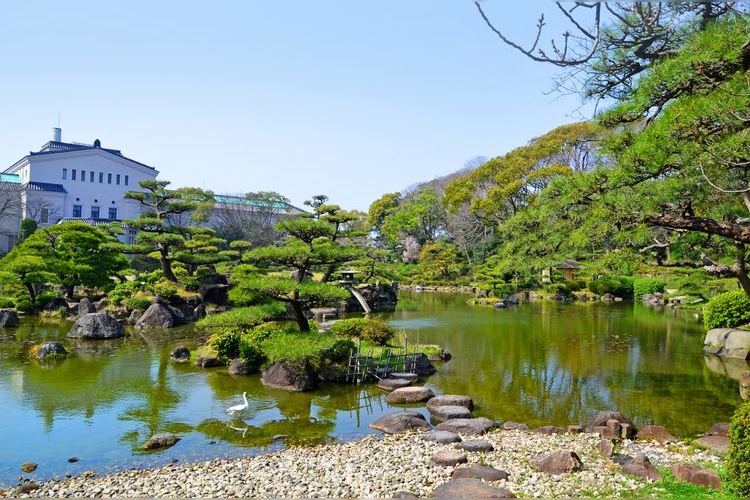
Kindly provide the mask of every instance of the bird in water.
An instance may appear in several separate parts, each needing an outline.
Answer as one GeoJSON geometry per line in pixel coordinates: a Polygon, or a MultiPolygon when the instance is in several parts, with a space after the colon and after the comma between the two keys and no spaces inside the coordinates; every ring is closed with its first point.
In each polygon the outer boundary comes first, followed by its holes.
{"type": "Polygon", "coordinates": [[[249,406],[246,396],[246,392],[243,392],[242,396],[245,403],[236,405],[230,407],[226,410],[229,415],[233,416],[238,413],[240,413],[247,409],[249,406]]]}

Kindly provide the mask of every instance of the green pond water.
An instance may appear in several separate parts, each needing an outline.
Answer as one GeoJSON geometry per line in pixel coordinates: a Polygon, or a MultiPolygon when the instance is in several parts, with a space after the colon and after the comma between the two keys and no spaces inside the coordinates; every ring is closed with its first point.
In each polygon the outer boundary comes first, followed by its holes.
{"type": "MultiPolygon", "coordinates": [[[[259,376],[232,377],[223,368],[205,369],[169,362],[169,352],[180,344],[192,349],[206,341],[206,333],[186,327],[157,334],[128,331],[128,337],[115,341],[73,341],[65,336],[71,324],[47,324],[25,319],[21,328],[0,330],[0,435],[3,445],[0,452],[0,487],[13,486],[21,475],[38,480],[91,470],[101,473],[135,467],[154,466],[178,461],[258,454],[292,445],[356,439],[376,432],[367,425],[382,415],[404,408],[393,408],[384,400],[384,393],[372,385],[328,385],[309,393],[292,393],[262,387],[259,376]],[[72,354],[61,362],[40,364],[28,357],[30,346],[52,340],[61,342],[72,354]],[[140,447],[156,432],[173,432],[183,438],[173,447],[159,452],[144,452],[140,447]],[[242,392],[247,390],[250,408],[240,419],[229,419],[225,408],[240,403],[242,392]],[[28,460],[40,464],[35,473],[23,474],[19,466],[28,460]]],[[[478,408],[475,413],[495,420],[525,422],[532,426],[586,424],[599,410],[620,410],[638,425],[656,422],[678,436],[697,436],[716,422],[727,421],[740,399],[736,377],[748,367],[746,361],[727,364],[701,353],[702,324],[691,314],[660,311],[634,304],[561,304],[542,302],[501,309],[467,306],[465,296],[427,293],[402,293],[395,312],[383,315],[409,343],[441,344],[454,356],[450,361],[437,364],[437,372],[423,382],[438,394],[470,394],[478,408]]],[[[422,406],[414,408],[428,415],[422,406]]]]}

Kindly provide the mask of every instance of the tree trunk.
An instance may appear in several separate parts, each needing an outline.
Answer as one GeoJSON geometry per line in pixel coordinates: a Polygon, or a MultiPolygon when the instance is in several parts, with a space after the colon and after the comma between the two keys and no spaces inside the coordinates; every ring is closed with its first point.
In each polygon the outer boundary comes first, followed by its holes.
{"type": "Polygon", "coordinates": [[[295,319],[301,332],[310,332],[310,326],[309,322],[301,305],[298,301],[289,302],[295,317],[295,319]]]}
{"type": "Polygon", "coordinates": [[[161,268],[163,272],[165,278],[169,281],[176,283],[179,282],[173,271],[171,265],[171,261],[168,257],[168,252],[163,248],[160,252],[160,260],[161,268]]]}
{"type": "Polygon", "coordinates": [[[29,294],[31,302],[35,302],[36,297],[36,293],[34,285],[31,283],[26,282],[24,284],[29,294]]]}
{"type": "Polygon", "coordinates": [[[74,285],[65,285],[65,290],[66,298],[71,299],[73,298],[74,292],[74,285]]]}

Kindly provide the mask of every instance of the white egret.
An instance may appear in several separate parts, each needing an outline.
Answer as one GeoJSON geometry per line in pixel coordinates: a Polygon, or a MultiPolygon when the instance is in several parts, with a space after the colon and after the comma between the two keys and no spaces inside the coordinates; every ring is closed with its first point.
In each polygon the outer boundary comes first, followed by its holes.
{"type": "Polygon", "coordinates": [[[245,410],[249,407],[249,404],[246,397],[246,392],[243,392],[242,396],[243,396],[244,403],[242,404],[235,405],[227,409],[227,413],[233,416],[237,413],[243,412],[245,410]]]}

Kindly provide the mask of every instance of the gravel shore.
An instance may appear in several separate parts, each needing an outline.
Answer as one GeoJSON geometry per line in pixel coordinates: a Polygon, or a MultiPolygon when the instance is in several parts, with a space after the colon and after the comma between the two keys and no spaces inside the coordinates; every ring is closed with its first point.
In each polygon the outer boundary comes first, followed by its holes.
{"type": "MultiPolygon", "coordinates": [[[[431,458],[440,450],[455,450],[455,444],[441,444],[427,440],[424,432],[380,436],[369,436],[359,441],[307,448],[295,448],[248,458],[222,459],[193,463],[178,463],[151,470],[131,470],[105,476],[77,477],[40,483],[38,489],[25,493],[16,488],[6,492],[9,496],[28,497],[353,497],[392,497],[399,492],[410,492],[422,497],[430,497],[436,487],[450,480],[454,468],[431,464],[431,458]]],[[[491,483],[525,497],[631,496],[645,482],[640,478],[623,474],[611,459],[603,457],[599,450],[600,437],[595,433],[544,435],[524,430],[494,430],[480,438],[493,444],[494,451],[466,452],[469,465],[484,465],[507,471],[508,479],[491,483]],[[577,453],[584,465],[583,471],[550,476],[532,466],[531,462],[538,454],[567,449],[577,453]]],[[[656,467],[668,467],[677,463],[718,463],[721,459],[712,453],[682,442],[669,443],[624,441],[618,451],[624,454],[644,453],[656,467]]]]}

